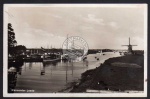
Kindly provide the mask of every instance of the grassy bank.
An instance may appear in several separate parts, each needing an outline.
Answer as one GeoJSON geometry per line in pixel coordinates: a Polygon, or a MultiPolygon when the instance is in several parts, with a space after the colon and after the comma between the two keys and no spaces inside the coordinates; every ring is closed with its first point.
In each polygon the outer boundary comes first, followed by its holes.
{"type": "Polygon", "coordinates": [[[142,55],[128,55],[126,56],[119,57],[113,58],[111,58],[107,60],[100,66],[94,69],[90,70],[87,71],[82,74],[81,80],[79,84],[75,85],[71,91],[72,92],[86,92],[86,89],[103,90],[123,91],[128,90],[135,90],[142,91],[144,86],[143,87],[144,75],[144,56],[142,55]]]}

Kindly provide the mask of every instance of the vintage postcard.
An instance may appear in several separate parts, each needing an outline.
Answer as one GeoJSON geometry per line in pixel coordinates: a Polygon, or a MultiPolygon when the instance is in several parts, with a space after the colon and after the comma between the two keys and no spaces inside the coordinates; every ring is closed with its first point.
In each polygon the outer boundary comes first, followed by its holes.
{"type": "Polygon", "coordinates": [[[3,12],[4,16],[4,33],[4,44],[3,61],[4,65],[3,72],[3,96],[6,97],[147,97],[147,24],[147,4],[4,4],[4,8],[3,12]]]}

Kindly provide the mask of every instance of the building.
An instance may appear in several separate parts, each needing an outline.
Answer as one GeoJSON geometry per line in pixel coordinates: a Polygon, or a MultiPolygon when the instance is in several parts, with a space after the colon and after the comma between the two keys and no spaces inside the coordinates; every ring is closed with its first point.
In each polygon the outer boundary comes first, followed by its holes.
{"type": "Polygon", "coordinates": [[[54,48],[50,49],[36,48],[27,48],[26,50],[26,54],[29,55],[37,54],[41,55],[45,53],[62,53],[62,49],[56,49],[54,48]]]}

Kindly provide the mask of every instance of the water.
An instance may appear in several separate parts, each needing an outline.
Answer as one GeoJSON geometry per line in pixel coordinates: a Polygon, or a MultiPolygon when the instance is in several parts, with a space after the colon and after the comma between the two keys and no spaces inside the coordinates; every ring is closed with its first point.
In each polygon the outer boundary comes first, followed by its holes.
{"type": "Polygon", "coordinates": [[[120,56],[119,53],[109,52],[108,52],[104,54],[106,55],[93,54],[89,54],[87,57],[87,61],[86,62],[80,61],[82,62],[75,62],[71,63],[65,62],[67,63],[62,62],[58,62],[52,63],[44,64],[41,62],[23,63],[25,64],[22,67],[20,74],[18,73],[17,83],[15,89],[20,90],[33,90],[33,92],[38,93],[48,93],[57,92],[65,88],[66,88],[67,84],[69,83],[77,80],[80,79],[82,73],[89,69],[92,69],[98,67],[96,66],[100,66],[100,63],[102,63],[107,59],[111,57],[115,57],[120,56]],[[45,74],[41,75],[41,71],[42,73],[44,70],[45,74]],[[94,57],[97,57],[101,60],[98,60],[94,57]]]}

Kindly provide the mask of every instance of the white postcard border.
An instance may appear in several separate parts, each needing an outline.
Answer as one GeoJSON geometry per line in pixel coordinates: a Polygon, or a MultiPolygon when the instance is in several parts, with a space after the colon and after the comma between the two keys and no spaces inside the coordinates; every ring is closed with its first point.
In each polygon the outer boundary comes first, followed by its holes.
{"type": "Polygon", "coordinates": [[[147,33],[148,35],[147,26],[147,12],[147,4],[4,4],[3,7],[4,8],[3,13],[3,24],[4,28],[3,37],[3,65],[3,96],[6,97],[147,97],[147,52],[148,54],[147,45],[147,33]],[[145,16],[144,23],[144,92],[142,93],[108,93],[89,93],[8,93],[7,90],[8,89],[7,82],[7,74],[8,76],[7,68],[8,64],[7,62],[8,58],[7,53],[8,53],[7,42],[7,31],[8,15],[4,12],[8,10],[8,7],[137,7],[135,6],[140,6],[144,7],[144,18],[145,16]]]}

